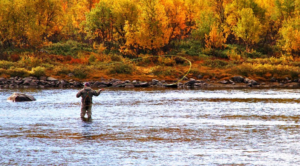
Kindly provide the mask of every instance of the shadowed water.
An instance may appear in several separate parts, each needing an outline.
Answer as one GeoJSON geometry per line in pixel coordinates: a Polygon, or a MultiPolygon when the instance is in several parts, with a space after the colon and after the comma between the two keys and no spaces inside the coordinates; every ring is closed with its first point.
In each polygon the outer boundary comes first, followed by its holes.
{"type": "Polygon", "coordinates": [[[99,96],[94,98],[93,113],[93,119],[89,122],[83,121],[79,118],[80,110],[80,100],[75,97],[78,89],[15,90],[5,90],[1,89],[0,97],[0,165],[231,165],[298,165],[300,161],[300,122],[299,89],[272,89],[216,90],[136,89],[108,89],[99,96]],[[14,92],[21,92],[32,94],[38,101],[32,102],[13,103],[5,100],[14,92]]]}

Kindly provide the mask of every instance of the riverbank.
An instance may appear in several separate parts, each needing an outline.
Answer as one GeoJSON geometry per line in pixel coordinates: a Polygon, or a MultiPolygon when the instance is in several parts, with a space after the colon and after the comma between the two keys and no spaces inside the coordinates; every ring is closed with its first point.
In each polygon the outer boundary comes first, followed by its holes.
{"type": "MultiPolygon", "coordinates": [[[[299,80],[288,80],[290,79],[282,80],[278,80],[274,79],[267,82],[261,82],[251,79],[240,76],[235,76],[230,79],[226,80],[206,79],[200,79],[188,78],[186,77],[180,81],[174,80],[170,81],[153,79],[151,81],[143,80],[132,80],[110,79],[106,79],[102,78],[99,80],[88,80],[93,88],[103,88],[112,87],[129,88],[150,87],[173,88],[249,88],[253,87],[262,88],[300,88],[299,80]]],[[[14,77],[8,78],[0,77],[0,89],[13,88],[37,88],[41,89],[46,88],[82,88],[85,81],[78,81],[71,79],[58,79],[51,77],[41,76],[43,77],[14,77]]]]}

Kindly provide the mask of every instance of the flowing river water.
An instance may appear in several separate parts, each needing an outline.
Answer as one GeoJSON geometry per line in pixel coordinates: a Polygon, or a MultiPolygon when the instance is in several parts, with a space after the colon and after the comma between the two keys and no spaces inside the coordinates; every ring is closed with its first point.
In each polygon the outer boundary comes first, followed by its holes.
{"type": "Polygon", "coordinates": [[[79,89],[63,89],[23,90],[1,89],[0,94],[0,165],[173,165],[300,165],[300,98],[300,89],[202,89],[198,90],[158,89],[108,89],[102,92],[100,96],[94,97],[93,118],[90,122],[83,121],[79,118],[80,110],[80,99],[74,97],[79,89]],[[14,92],[21,92],[33,95],[38,100],[34,102],[22,102],[18,103],[8,102],[7,98],[14,92]]]}

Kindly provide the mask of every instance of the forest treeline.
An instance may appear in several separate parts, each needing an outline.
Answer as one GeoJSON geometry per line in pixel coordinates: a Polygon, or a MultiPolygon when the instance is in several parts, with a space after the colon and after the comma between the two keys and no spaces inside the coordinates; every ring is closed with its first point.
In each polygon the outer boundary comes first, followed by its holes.
{"type": "Polygon", "coordinates": [[[229,44],[236,44],[245,48],[246,52],[258,51],[263,54],[282,53],[297,56],[300,50],[300,0],[112,0],[0,0],[0,49],[15,48],[41,48],[56,43],[72,40],[90,45],[94,48],[104,47],[105,49],[117,51],[125,55],[137,55],[142,53],[161,54],[178,47],[187,41],[193,42],[195,46],[201,48],[224,49],[229,44]]]}

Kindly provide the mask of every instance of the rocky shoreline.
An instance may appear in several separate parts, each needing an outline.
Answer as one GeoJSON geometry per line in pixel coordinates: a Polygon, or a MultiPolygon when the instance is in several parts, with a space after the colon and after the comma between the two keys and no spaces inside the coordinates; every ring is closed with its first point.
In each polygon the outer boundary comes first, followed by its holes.
{"type": "MultiPolygon", "coordinates": [[[[144,81],[136,80],[130,81],[130,80],[108,79],[110,80],[103,79],[96,81],[89,81],[93,88],[120,87],[126,88],[147,87],[162,87],[169,88],[167,87],[180,88],[247,88],[251,87],[266,88],[300,88],[300,80],[289,80],[288,78],[284,80],[280,80],[272,79],[268,82],[259,82],[252,79],[241,77],[243,76],[235,76],[228,80],[216,80],[204,79],[184,78],[182,82],[175,83],[176,81],[169,83],[163,80],[152,79],[152,81],[144,81]]],[[[58,79],[51,77],[39,77],[41,78],[33,77],[27,77],[23,78],[19,77],[12,77],[8,79],[6,78],[0,77],[0,89],[15,88],[37,88],[41,89],[48,88],[82,88],[84,83],[84,82],[77,81],[70,79],[71,80],[58,79]]]]}

